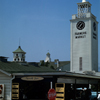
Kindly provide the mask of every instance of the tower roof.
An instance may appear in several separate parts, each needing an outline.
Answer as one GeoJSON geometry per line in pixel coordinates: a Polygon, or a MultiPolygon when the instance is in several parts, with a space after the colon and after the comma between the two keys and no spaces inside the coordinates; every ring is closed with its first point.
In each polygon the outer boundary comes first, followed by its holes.
{"type": "Polygon", "coordinates": [[[77,19],[78,18],[86,18],[87,15],[85,14],[90,13],[91,13],[91,5],[88,1],[87,3],[86,0],[82,0],[82,2],[81,3],[77,3],[78,7],[77,19]]]}
{"type": "Polygon", "coordinates": [[[50,55],[49,51],[46,55],[50,55]]]}
{"type": "MultiPolygon", "coordinates": [[[[76,4],[81,5],[88,4],[86,5],[91,6],[91,3],[86,1],[84,3],[83,1],[79,3],[76,4]]],[[[85,7],[84,5],[83,7],[85,7]]]]}
{"type": "Polygon", "coordinates": [[[17,50],[13,51],[13,53],[27,53],[23,51],[20,46],[19,46],[17,50]]]}

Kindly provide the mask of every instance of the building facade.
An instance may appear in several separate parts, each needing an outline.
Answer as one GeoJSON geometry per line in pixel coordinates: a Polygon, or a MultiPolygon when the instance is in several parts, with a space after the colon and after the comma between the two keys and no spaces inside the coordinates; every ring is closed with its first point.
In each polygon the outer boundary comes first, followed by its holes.
{"type": "Polygon", "coordinates": [[[97,23],[96,18],[91,12],[91,4],[85,0],[84,0],[80,3],[76,3],[78,4],[78,11],[77,15],[72,15],[72,20],[70,20],[71,24],[71,71],[79,72],[90,71],[96,71],[97,73],[98,69],[98,21],[97,23]]]}

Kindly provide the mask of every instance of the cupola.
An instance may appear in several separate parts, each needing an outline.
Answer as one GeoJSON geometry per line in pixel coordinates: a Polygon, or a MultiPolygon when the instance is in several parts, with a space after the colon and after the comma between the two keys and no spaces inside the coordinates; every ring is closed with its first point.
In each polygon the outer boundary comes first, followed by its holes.
{"type": "Polygon", "coordinates": [[[45,63],[46,62],[51,62],[50,54],[49,51],[46,55],[45,63]]]}
{"type": "Polygon", "coordinates": [[[24,52],[21,48],[21,46],[19,46],[18,49],[13,52],[13,61],[16,62],[25,62],[25,56],[26,52],[24,52]]]}
{"type": "Polygon", "coordinates": [[[83,1],[81,3],[77,3],[78,5],[78,18],[86,18],[86,13],[91,13],[91,4],[85,0],[81,0],[83,1]]]}

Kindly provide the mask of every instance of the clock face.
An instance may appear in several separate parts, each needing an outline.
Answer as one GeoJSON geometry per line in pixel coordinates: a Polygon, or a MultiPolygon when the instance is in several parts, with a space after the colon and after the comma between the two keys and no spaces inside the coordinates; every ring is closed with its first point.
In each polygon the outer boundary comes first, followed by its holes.
{"type": "Polygon", "coordinates": [[[96,31],[96,23],[94,21],[93,26],[94,31],[96,31]]]}
{"type": "Polygon", "coordinates": [[[82,21],[79,21],[76,26],[77,28],[77,29],[81,30],[84,29],[85,25],[86,24],[82,21]]]}

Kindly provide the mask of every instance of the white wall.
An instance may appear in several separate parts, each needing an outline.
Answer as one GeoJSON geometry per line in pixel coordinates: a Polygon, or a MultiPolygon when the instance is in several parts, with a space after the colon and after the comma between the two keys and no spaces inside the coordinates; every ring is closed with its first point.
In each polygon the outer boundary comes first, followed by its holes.
{"type": "Polygon", "coordinates": [[[10,76],[8,76],[0,72],[0,84],[4,84],[4,100],[12,100],[10,99],[11,91],[11,87],[12,89],[11,85],[11,81],[10,81],[12,77],[10,76]]]}
{"type": "Polygon", "coordinates": [[[92,26],[91,30],[92,29],[92,70],[95,70],[97,73],[98,69],[98,22],[93,19],[92,20],[91,24],[92,22],[91,26],[92,24],[91,28],[92,26]],[[96,31],[94,31],[93,26],[94,21],[96,24],[96,31]],[[94,36],[96,39],[93,38],[94,36]],[[97,36],[94,35],[95,33],[96,35],[97,36]],[[94,33],[94,34],[93,35],[93,33],[94,33]]]}
{"type": "Polygon", "coordinates": [[[89,19],[77,19],[79,20],[74,20],[70,23],[72,23],[71,31],[72,29],[71,34],[72,38],[71,39],[71,58],[72,66],[71,64],[72,70],[73,71],[78,72],[79,70],[79,58],[82,57],[82,71],[91,70],[90,64],[91,64],[90,60],[91,52],[90,47],[91,49],[91,37],[90,39],[91,35],[89,31],[91,30],[89,30],[90,26],[89,23],[89,19]],[[79,21],[84,21],[85,25],[85,28],[82,30],[78,30],[76,26],[79,21]],[[74,34],[76,33],[80,33],[81,32],[86,32],[86,34],[78,35],[74,34]],[[82,36],[85,38],[76,38],[78,39],[74,38],[77,36],[82,36]]]}
{"type": "Polygon", "coordinates": [[[97,27],[96,27],[96,31],[94,32],[93,29],[93,22],[95,21],[97,25],[95,25],[98,26],[98,24],[95,18],[94,20],[91,16],[93,15],[89,16],[89,18],[84,18],[72,19],[71,22],[71,71],[79,72],[88,71],[94,71],[92,70],[98,71],[98,32],[97,29],[98,31],[97,27]],[[79,21],[83,21],[85,24],[85,28],[81,30],[78,30],[76,26],[79,21]],[[82,71],[79,70],[79,58],[82,57],[82,71]],[[81,32],[86,32],[86,35],[77,35],[74,33],[79,33],[81,32]],[[97,33],[95,34],[97,34],[97,39],[93,39],[93,33],[97,33]],[[79,39],[74,38],[77,36],[84,36],[84,38],[77,38],[79,39]]]}
{"type": "Polygon", "coordinates": [[[21,62],[25,61],[25,53],[14,53],[13,56],[13,61],[16,61],[14,60],[15,58],[17,62],[19,58],[19,62],[21,62]],[[16,57],[16,54],[18,54],[18,57],[16,57]],[[23,55],[23,56],[22,57],[22,55],[23,55]]]}

